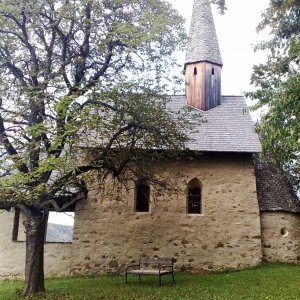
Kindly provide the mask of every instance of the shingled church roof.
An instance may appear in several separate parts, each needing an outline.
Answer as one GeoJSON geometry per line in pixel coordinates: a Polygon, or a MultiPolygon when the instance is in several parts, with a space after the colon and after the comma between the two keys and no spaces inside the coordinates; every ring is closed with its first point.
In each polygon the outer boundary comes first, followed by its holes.
{"type": "Polygon", "coordinates": [[[208,61],[220,65],[224,64],[222,62],[217,36],[210,4],[209,0],[194,0],[193,12],[190,29],[188,47],[187,45],[186,59],[185,64],[203,61],[208,61]]]}
{"type": "Polygon", "coordinates": [[[300,213],[300,204],[299,200],[290,183],[284,175],[282,171],[278,165],[269,158],[260,158],[259,155],[255,155],[254,158],[255,171],[256,175],[257,191],[260,210],[263,212],[266,211],[282,211],[287,212],[300,213]]]}
{"type": "MultiPolygon", "coordinates": [[[[248,112],[244,96],[223,96],[221,105],[209,111],[200,111],[193,108],[192,107],[188,117],[192,120],[194,114],[200,114],[203,121],[204,121],[199,127],[197,132],[188,134],[191,139],[191,141],[187,143],[186,147],[191,150],[195,151],[216,152],[236,152],[253,153],[262,151],[257,134],[255,132],[253,122],[248,112]]],[[[171,96],[168,108],[175,112],[178,111],[186,105],[186,96],[171,96]]]]}

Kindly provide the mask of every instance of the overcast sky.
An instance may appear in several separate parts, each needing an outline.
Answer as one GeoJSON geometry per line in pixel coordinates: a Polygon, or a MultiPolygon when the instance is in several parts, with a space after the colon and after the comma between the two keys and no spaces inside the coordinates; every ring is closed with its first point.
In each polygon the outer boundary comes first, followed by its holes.
{"type": "MultiPolygon", "coordinates": [[[[256,28],[261,19],[261,12],[267,8],[269,0],[226,0],[227,8],[225,15],[221,16],[215,8],[213,10],[216,28],[218,38],[223,62],[222,79],[222,95],[239,95],[244,91],[249,91],[251,88],[249,82],[253,65],[264,61],[266,55],[260,52],[254,53],[253,46],[262,40],[267,38],[267,34],[257,34],[256,28]]],[[[193,4],[194,0],[166,0],[173,5],[186,20],[186,30],[189,30],[193,4]]],[[[184,65],[185,53],[178,57],[178,62],[184,65]]]]}

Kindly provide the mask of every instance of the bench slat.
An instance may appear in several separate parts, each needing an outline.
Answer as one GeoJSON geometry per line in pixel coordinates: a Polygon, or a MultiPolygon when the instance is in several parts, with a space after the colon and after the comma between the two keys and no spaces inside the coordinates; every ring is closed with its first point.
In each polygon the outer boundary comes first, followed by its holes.
{"type": "Polygon", "coordinates": [[[165,258],[155,257],[142,257],[144,256],[140,257],[140,264],[148,264],[165,265],[172,265],[174,261],[174,259],[173,258],[163,257],[165,258]]]}
{"type": "Polygon", "coordinates": [[[130,270],[126,273],[128,274],[145,275],[157,275],[161,274],[161,275],[165,274],[169,274],[173,272],[171,271],[161,270],[159,273],[159,270],[146,270],[140,269],[142,270],[130,270]]]}

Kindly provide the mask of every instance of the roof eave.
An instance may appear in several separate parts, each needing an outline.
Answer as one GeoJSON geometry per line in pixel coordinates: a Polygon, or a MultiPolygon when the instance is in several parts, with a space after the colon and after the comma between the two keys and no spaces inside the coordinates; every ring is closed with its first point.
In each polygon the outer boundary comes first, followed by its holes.
{"type": "Polygon", "coordinates": [[[204,63],[208,63],[213,64],[218,66],[223,67],[223,62],[219,63],[221,62],[218,62],[210,60],[192,60],[190,61],[186,61],[184,65],[184,70],[185,70],[187,65],[191,64],[204,63]]]}

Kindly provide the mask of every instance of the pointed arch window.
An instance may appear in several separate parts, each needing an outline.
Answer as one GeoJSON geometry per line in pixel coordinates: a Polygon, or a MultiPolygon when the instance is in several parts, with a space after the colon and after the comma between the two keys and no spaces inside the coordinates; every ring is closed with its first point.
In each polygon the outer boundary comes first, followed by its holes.
{"type": "Polygon", "coordinates": [[[139,181],[136,183],[135,190],[135,195],[136,193],[135,202],[135,211],[138,212],[149,212],[150,210],[150,186],[148,182],[144,181],[139,181]]]}
{"type": "Polygon", "coordinates": [[[201,214],[202,212],[202,200],[201,202],[202,187],[201,182],[196,178],[195,178],[188,183],[187,198],[187,213],[190,214],[201,214]]]}

